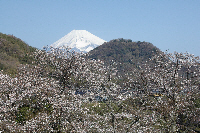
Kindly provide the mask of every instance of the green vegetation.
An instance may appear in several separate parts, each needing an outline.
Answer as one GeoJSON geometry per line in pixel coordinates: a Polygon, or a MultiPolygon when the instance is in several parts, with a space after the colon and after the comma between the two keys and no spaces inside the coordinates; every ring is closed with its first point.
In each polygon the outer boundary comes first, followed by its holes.
{"type": "Polygon", "coordinates": [[[13,75],[17,73],[17,66],[20,64],[31,64],[33,60],[33,57],[30,56],[32,52],[33,52],[37,49],[28,45],[20,39],[12,35],[8,35],[0,33],[0,55],[1,53],[0,60],[0,70],[3,70],[5,73],[13,75]]]}
{"type": "Polygon", "coordinates": [[[196,109],[197,108],[200,108],[200,97],[198,97],[198,98],[194,100],[195,104],[196,109]]]}
{"type": "Polygon", "coordinates": [[[121,104],[119,107],[117,103],[101,102],[92,102],[90,103],[85,103],[82,107],[84,108],[88,108],[90,111],[90,113],[98,114],[102,116],[107,114],[108,113],[112,112],[115,113],[120,113],[122,112],[121,108],[122,108],[121,104]]]}
{"type": "Polygon", "coordinates": [[[19,124],[24,124],[24,122],[33,118],[40,112],[44,112],[48,114],[51,114],[53,110],[52,104],[49,103],[48,100],[39,101],[42,100],[38,97],[36,97],[32,96],[32,97],[25,99],[25,98],[20,102],[22,102],[20,107],[18,107],[18,110],[15,115],[16,115],[16,122],[21,123],[19,124]]]}
{"type": "Polygon", "coordinates": [[[125,39],[121,38],[122,39],[118,39],[112,40],[96,48],[89,52],[89,54],[88,58],[97,59],[99,59],[105,62],[106,65],[108,65],[112,64],[112,61],[118,63],[117,66],[118,70],[123,71],[130,71],[134,69],[132,68],[137,68],[139,64],[143,63],[156,54],[161,53],[161,51],[156,47],[152,44],[148,42],[143,42],[137,41],[139,42],[133,42],[129,39],[125,39]]]}

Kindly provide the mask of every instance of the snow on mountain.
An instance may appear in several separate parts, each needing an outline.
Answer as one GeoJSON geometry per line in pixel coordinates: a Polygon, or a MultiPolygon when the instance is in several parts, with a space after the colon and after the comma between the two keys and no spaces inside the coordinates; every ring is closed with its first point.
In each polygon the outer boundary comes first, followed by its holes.
{"type": "Polygon", "coordinates": [[[64,46],[72,48],[72,50],[75,50],[77,52],[88,52],[93,49],[102,44],[106,41],[96,36],[85,30],[74,30],[72,31],[57,41],[51,45],[52,47],[57,48],[64,46]]]}

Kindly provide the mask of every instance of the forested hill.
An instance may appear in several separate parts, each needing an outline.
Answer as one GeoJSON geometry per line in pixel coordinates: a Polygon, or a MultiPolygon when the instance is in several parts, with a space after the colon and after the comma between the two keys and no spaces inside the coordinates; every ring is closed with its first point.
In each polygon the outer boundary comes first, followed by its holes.
{"type": "Polygon", "coordinates": [[[127,71],[137,67],[140,63],[142,63],[146,61],[154,55],[162,52],[156,47],[152,44],[148,42],[139,42],[141,41],[135,42],[131,42],[133,41],[129,39],[125,39],[121,38],[122,39],[117,39],[109,41],[94,49],[88,53],[90,55],[87,57],[94,59],[99,59],[104,61],[106,65],[109,65],[112,61],[112,60],[118,63],[118,69],[120,69],[122,71],[127,71]]]}
{"type": "Polygon", "coordinates": [[[12,35],[8,35],[1,33],[0,34],[0,70],[3,70],[5,73],[10,74],[15,74],[17,70],[17,66],[20,64],[31,64],[33,58],[29,56],[31,52],[33,52],[37,49],[30,46],[20,39],[12,35]]]}

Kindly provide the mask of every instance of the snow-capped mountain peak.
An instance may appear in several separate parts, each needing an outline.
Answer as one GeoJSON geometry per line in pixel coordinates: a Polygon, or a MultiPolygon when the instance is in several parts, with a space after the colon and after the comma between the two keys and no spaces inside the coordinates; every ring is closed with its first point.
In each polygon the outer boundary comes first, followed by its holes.
{"type": "Polygon", "coordinates": [[[72,31],[57,41],[51,45],[52,47],[57,48],[64,46],[72,48],[72,50],[75,50],[77,52],[88,52],[93,49],[102,44],[106,41],[96,36],[85,30],[74,30],[72,31]]]}

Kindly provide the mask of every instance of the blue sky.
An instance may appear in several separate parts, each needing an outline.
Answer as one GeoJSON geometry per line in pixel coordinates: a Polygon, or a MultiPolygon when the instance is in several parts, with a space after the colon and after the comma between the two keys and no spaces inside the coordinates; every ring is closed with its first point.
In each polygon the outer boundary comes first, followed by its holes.
{"type": "Polygon", "coordinates": [[[187,51],[196,56],[200,56],[200,0],[125,0],[17,0],[0,0],[0,32],[6,34],[11,34],[23,40],[30,45],[41,49],[43,46],[50,45],[73,30],[86,30],[95,35],[107,41],[119,38],[131,39],[134,41],[143,41],[150,42],[163,51],[169,49],[170,52],[185,52],[187,51]]]}

